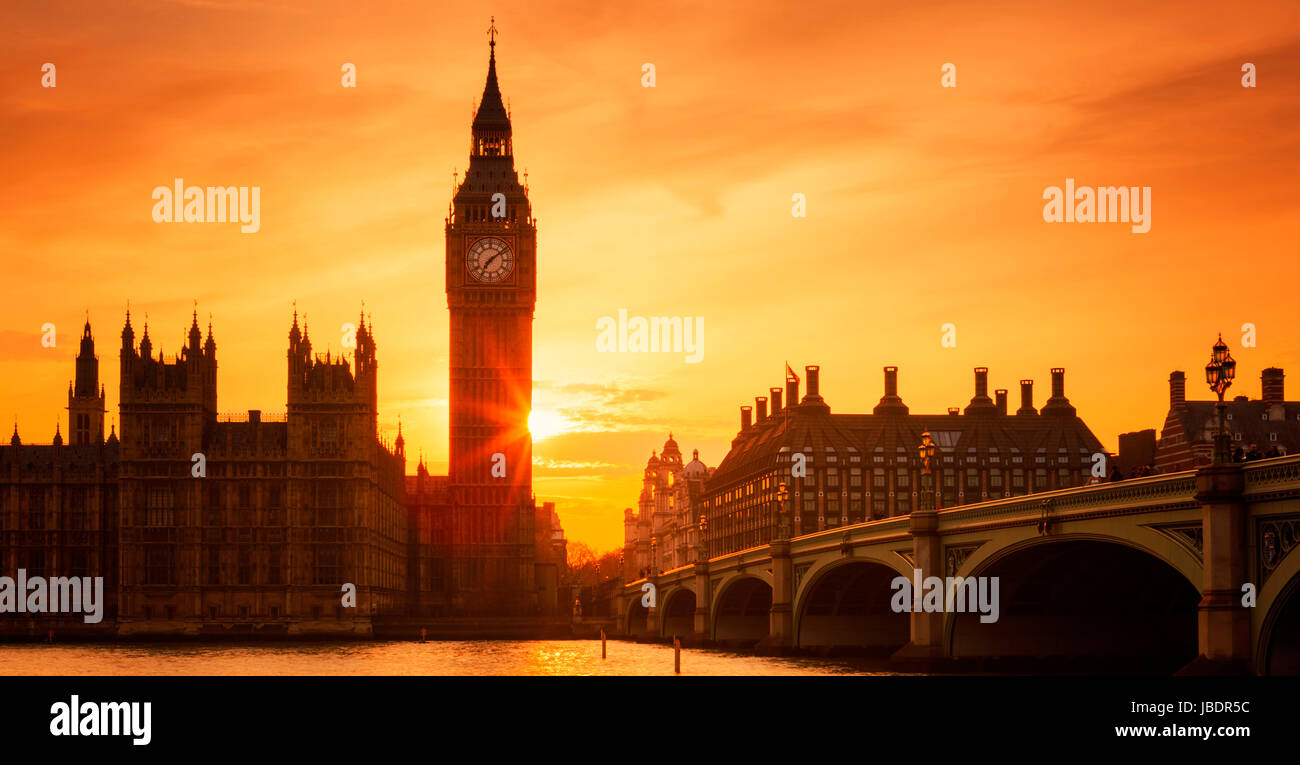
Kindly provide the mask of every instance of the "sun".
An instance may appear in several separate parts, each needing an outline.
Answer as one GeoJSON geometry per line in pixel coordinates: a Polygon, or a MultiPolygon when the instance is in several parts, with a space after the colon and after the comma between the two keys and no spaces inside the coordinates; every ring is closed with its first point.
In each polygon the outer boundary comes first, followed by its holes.
{"type": "Polygon", "coordinates": [[[528,420],[529,428],[534,441],[541,441],[551,437],[568,431],[571,425],[570,421],[552,410],[534,409],[530,414],[528,420]]]}

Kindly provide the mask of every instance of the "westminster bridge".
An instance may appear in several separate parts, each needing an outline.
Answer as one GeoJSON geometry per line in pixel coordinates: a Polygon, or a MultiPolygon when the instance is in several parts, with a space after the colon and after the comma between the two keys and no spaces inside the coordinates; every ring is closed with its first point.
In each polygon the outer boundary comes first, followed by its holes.
{"type": "Polygon", "coordinates": [[[1182,666],[1189,672],[1300,673],[1300,473],[1298,455],[1028,495],[872,521],[775,541],[625,583],[610,604],[622,635],[643,639],[678,638],[702,644],[749,644],[775,652],[842,648],[891,654],[897,663],[931,668],[983,661],[1082,657],[1136,662],[1135,666],[1182,666]],[[974,610],[894,610],[894,578],[914,579],[917,568],[923,577],[998,578],[998,620],[988,623],[974,610]]]}

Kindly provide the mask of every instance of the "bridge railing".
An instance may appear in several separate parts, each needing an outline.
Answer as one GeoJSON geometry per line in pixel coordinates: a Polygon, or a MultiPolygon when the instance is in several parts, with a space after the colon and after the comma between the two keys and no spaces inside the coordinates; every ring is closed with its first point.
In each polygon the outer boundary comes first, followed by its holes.
{"type": "MultiPolygon", "coordinates": [[[[1046,511],[1055,520],[1096,512],[1141,509],[1153,512],[1199,506],[1195,497],[1197,489],[1196,470],[1184,471],[991,500],[944,509],[938,513],[941,527],[1040,516],[1046,511]]],[[[1246,495],[1256,497],[1293,492],[1300,488],[1300,458],[1300,454],[1243,463],[1246,495]]],[[[792,553],[838,542],[848,533],[851,537],[905,535],[910,529],[910,517],[905,515],[862,522],[804,534],[790,539],[792,553]]],[[[761,545],[711,558],[710,567],[726,567],[738,561],[756,560],[767,555],[768,545],[761,545]]],[[[679,578],[692,572],[693,564],[660,573],[657,578],[679,578]]],[[[625,586],[638,588],[645,579],[640,579],[625,586]]]]}

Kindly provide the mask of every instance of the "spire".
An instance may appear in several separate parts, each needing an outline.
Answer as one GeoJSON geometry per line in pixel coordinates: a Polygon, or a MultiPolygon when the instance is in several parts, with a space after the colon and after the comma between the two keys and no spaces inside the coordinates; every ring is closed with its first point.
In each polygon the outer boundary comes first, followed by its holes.
{"type": "Polygon", "coordinates": [[[18,429],[17,419],[15,418],[14,424],[14,428],[10,443],[13,446],[17,446],[21,445],[21,440],[19,436],[18,429]]]}
{"type": "Polygon", "coordinates": [[[192,317],[192,324],[188,334],[189,348],[196,352],[200,348],[201,338],[201,331],[197,322],[197,302],[196,300],[192,317]]]}
{"type": "Polygon", "coordinates": [[[510,156],[508,136],[511,129],[509,116],[502,100],[502,95],[499,87],[495,65],[495,37],[497,33],[493,16],[491,26],[488,31],[490,42],[489,67],[484,89],[472,126],[475,139],[475,155],[492,156],[510,156]]]}
{"type": "Polygon", "coordinates": [[[151,343],[148,332],[148,321],[147,314],[146,312],[142,338],[140,346],[140,356],[152,359],[151,352],[151,343]]]}
{"type": "Polygon", "coordinates": [[[118,439],[116,435],[115,428],[115,421],[111,426],[111,431],[107,443],[111,445],[117,443],[118,439]]]}
{"type": "Polygon", "coordinates": [[[134,343],[134,334],[130,319],[130,311],[128,304],[124,327],[122,331],[122,349],[133,349],[134,343]]]}
{"type": "Polygon", "coordinates": [[[58,446],[63,445],[63,439],[60,430],[59,423],[56,419],[56,433],[53,439],[53,445],[58,446]]]}
{"type": "Polygon", "coordinates": [[[212,317],[210,313],[207,328],[207,334],[204,346],[204,354],[210,356],[215,353],[215,343],[212,326],[212,317]]]}

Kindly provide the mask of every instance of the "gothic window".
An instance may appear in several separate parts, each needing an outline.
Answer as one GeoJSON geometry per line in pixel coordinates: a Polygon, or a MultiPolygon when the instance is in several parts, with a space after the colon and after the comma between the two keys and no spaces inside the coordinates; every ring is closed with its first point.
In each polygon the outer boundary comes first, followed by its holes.
{"type": "Polygon", "coordinates": [[[342,569],[342,549],[340,545],[315,545],[314,550],[313,573],[315,584],[324,584],[335,585],[341,582],[343,578],[342,569]]]}
{"type": "Polygon", "coordinates": [[[148,492],[148,511],[147,522],[149,526],[163,527],[175,525],[174,495],[171,486],[167,485],[149,487],[148,492]]]}
{"type": "Polygon", "coordinates": [[[221,584],[220,571],[220,548],[216,546],[207,547],[206,553],[205,578],[206,585],[217,585],[221,584]]]}
{"type": "Polygon", "coordinates": [[[145,549],[145,585],[167,585],[174,584],[174,559],[173,548],[169,545],[148,545],[145,549]]]}

